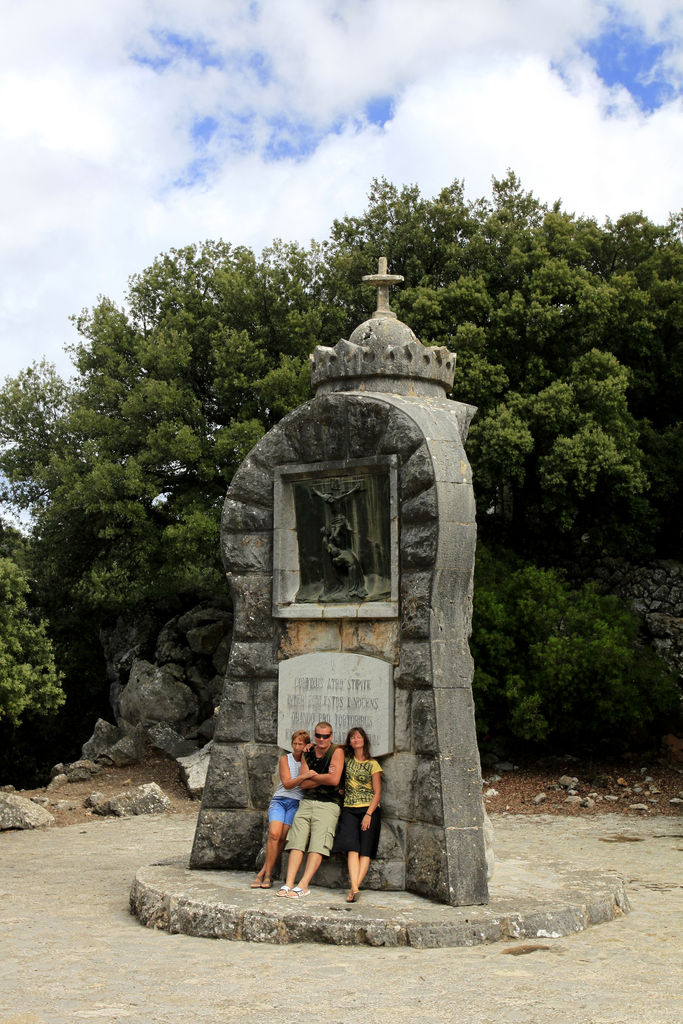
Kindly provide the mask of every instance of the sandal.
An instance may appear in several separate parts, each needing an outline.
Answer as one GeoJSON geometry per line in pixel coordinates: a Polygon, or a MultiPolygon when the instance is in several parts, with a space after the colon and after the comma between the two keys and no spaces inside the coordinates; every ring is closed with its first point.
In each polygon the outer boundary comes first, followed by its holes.
{"type": "Polygon", "coordinates": [[[346,903],[355,903],[358,896],[358,891],[349,890],[346,899],[346,903]]]}
{"type": "Polygon", "coordinates": [[[286,897],[290,895],[290,888],[286,885],[284,885],[274,894],[278,897],[286,897]]]}
{"type": "Polygon", "coordinates": [[[261,887],[262,881],[261,877],[257,875],[254,879],[250,885],[250,889],[256,889],[261,887]]]}
{"type": "Polygon", "coordinates": [[[295,886],[285,894],[290,898],[300,899],[310,894],[309,890],[305,891],[298,886],[295,886]]]}
{"type": "Polygon", "coordinates": [[[272,884],[272,878],[265,876],[260,882],[260,889],[267,889],[271,888],[272,884]]]}

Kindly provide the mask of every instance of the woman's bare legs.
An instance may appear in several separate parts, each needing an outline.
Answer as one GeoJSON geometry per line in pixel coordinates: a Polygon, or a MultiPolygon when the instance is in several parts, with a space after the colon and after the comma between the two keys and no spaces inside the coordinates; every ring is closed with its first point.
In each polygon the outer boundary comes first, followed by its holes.
{"type": "Polygon", "coordinates": [[[279,821],[271,821],[269,825],[269,830],[266,845],[266,852],[264,865],[261,870],[257,873],[256,878],[263,882],[272,878],[274,868],[284,848],[287,834],[289,830],[289,826],[279,821]]]}
{"type": "Polygon", "coordinates": [[[366,856],[359,856],[358,879],[358,887],[359,889],[368,871],[371,858],[366,856]]]}
{"type": "Polygon", "coordinates": [[[347,897],[347,902],[353,902],[358,891],[361,879],[359,875],[359,853],[350,850],[347,854],[347,868],[349,879],[349,891],[347,897]]]}

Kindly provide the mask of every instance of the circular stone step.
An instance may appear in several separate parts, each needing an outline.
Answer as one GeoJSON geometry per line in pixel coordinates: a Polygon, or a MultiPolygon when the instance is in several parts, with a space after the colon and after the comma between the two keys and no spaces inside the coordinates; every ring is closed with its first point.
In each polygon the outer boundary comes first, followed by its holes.
{"type": "Polygon", "coordinates": [[[251,872],[189,870],[184,859],[139,868],[130,893],[131,911],[145,926],[198,937],[274,943],[318,942],[342,945],[407,946],[422,948],[469,946],[509,939],[560,937],[612,919],[631,910],[623,881],[617,874],[594,871],[578,871],[567,865],[552,863],[540,866],[519,859],[498,862],[490,886],[489,905],[452,908],[408,892],[362,890],[357,903],[345,904],[345,890],[315,888],[303,899],[276,898],[277,886],[269,890],[250,890],[251,872]]]}

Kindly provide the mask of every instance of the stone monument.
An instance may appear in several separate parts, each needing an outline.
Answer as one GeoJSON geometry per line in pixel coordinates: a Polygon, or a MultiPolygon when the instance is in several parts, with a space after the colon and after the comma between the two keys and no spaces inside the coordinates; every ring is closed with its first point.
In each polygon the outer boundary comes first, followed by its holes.
{"type": "MultiPolygon", "coordinates": [[[[192,868],[252,869],[263,840],[265,817],[282,748],[287,749],[291,732],[328,719],[339,743],[353,725],[363,725],[384,768],[383,829],[379,852],[365,883],[370,888],[408,890],[456,906],[488,902],[481,778],[471,685],[474,666],[469,651],[476,528],[471,473],[463,445],[474,408],[450,399],[456,356],[443,347],[425,347],[389,308],[389,286],[404,279],[387,273],[386,259],[379,260],[379,273],[363,278],[378,288],[377,310],[334,348],[318,347],[310,359],[314,398],[286,417],[255,446],[236,473],[226,496],[221,529],[222,552],[234,603],[233,643],[190,863],[192,868]]],[[[333,858],[316,875],[316,884],[342,884],[344,865],[333,858]]]]}

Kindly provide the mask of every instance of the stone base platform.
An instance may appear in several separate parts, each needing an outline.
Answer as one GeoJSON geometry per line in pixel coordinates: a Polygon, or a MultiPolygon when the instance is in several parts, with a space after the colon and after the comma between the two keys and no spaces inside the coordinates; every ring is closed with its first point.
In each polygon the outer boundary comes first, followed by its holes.
{"type": "Polygon", "coordinates": [[[489,905],[452,908],[407,892],[362,890],[356,904],[345,903],[346,890],[313,887],[307,897],[298,900],[275,897],[278,882],[269,890],[250,890],[251,872],[188,870],[185,861],[176,860],[139,868],[130,893],[130,910],[145,926],[200,937],[283,944],[309,942],[345,945],[436,947],[471,946],[503,940],[553,938],[580,931],[591,925],[607,922],[631,910],[623,881],[617,874],[595,871],[579,871],[559,863],[535,864],[520,859],[498,862],[490,886],[489,905]]]}

